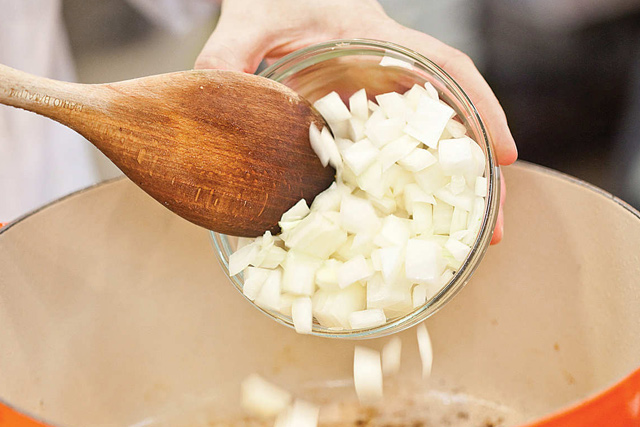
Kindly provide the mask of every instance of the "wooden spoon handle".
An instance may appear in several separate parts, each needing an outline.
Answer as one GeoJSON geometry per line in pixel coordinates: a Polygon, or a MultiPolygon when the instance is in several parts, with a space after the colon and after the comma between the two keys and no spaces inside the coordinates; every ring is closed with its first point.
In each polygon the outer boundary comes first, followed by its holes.
{"type": "Polygon", "coordinates": [[[95,105],[93,93],[101,91],[100,85],[86,85],[57,81],[19,71],[4,65],[0,64],[0,103],[34,112],[51,118],[73,128],[76,121],[91,104],[95,105]]]}

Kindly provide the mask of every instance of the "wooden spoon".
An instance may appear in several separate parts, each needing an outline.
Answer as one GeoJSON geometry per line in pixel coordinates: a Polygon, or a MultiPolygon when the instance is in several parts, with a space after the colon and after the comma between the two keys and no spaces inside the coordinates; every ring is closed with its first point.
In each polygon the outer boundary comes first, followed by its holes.
{"type": "Polygon", "coordinates": [[[333,182],[335,170],[324,168],[309,145],[309,127],[313,122],[321,129],[325,122],[305,99],[285,86],[265,78],[237,72],[209,70],[179,72],[108,84],[91,85],[62,82],[35,76],[0,65],[0,103],[25,109],[51,118],[75,130],[90,141],[143,190],[172,211],[193,223],[218,232],[240,236],[259,236],[267,230],[278,231],[277,223],[283,213],[303,197],[309,203],[333,182]]]}

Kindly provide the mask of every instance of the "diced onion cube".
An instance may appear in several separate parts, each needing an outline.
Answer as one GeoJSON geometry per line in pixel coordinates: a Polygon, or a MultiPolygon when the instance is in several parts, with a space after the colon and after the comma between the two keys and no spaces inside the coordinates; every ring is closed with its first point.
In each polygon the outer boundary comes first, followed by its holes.
{"type": "Polygon", "coordinates": [[[405,267],[406,277],[415,283],[434,283],[440,276],[444,268],[442,261],[441,246],[432,241],[416,239],[410,239],[407,244],[405,259],[405,267]]]}
{"type": "Polygon", "coordinates": [[[365,310],[359,311],[354,312],[349,315],[349,323],[352,329],[361,329],[370,328],[383,325],[386,323],[386,317],[382,309],[369,309],[365,310]]]}
{"type": "Polygon", "coordinates": [[[365,125],[365,134],[367,137],[376,147],[380,148],[388,143],[404,136],[403,130],[405,126],[405,120],[398,118],[392,118],[380,120],[375,115],[379,112],[375,112],[370,118],[365,125]]]}
{"type": "Polygon", "coordinates": [[[349,99],[349,106],[352,117],[364,121],[368,120],[369,112],[369,108],[367,96],[365,89],[363,88],[354,93],[349,99]]]}
{"type": "Polygon", "coordinates": [[[416,148],[406,156],[397,161],[398,164],[407,170],[411,172],[418,172],[437,162],[437,159],[428,150],[420,148],[416,148]]]}
{"type": "Polygon", "coordinates": [[[290,294],[285,293],[281,293],[280,297],[280,301],[279,312],[284,315],[287,316],[291,316],[291,308],[294,300],[300,297],[290,294]]]}
{"type": "Polygon", "coordinates": [[[439,141],[438,156],[441,168],[445,174],[452,175],[456,174],[461,175],[473,172],[474,164],[473,154],[471,150],[471,144],[476,144],[471,139],[464,137],[439,141]]]}
{"type": "Polygon", "coordinates": [[[452,194],[457,195],[458,195],[463,192],[466,188],[466,181],[463,175],[453,175],[449,184],[448,183],[448,187],[452,194]]]}
{"type": "Polygon", "coordinates": [[[319,407],[308,402],[296,399],[293,404],[293,405],[281,412],[276,419],[274,427],[317,427],[319,415],[319,407]]]}
{"type": "Polygon", "coordinates": [[[229,256],[229,263],[228,267],[230,276],[234,276],[242,271],[254,262],[260,250],[260,245],[253,243],[248,245],[241,248],[229,256]]]}
{"type": "Polygon", "coordinates": [[[433,230],[434,234],[438,234],[443,235],[449,233],[454,209],[452,206],[442,201],[437,200],[437,203],[433,207],[433,230]]]}
{"type": "Polygon", "coordinates": [[[359,175],[363,172],[378,158],[380,151],[367,139],[362,139],[346,149],[342,154],[344,161],[355,174],[359,175]]]}
{"type": "Polygon", "coordinates": [[[433,353],[431,341],[426,325],[423,323],[417,327],[417,337],[420,357],[422,362],[422,374],[423,378],[427,378],[430,376],[432,367],[433,359],[433,353]]]}
{"type": "Polygon", "coordinates": [[[349,138],[354,142],[360,141],[360,140],[365,138],[365,126],[364,121],[356,118],[349,119],[348,134],[349,138]]]}
{"type": "Polygon", "coordinates": [[[315,289],[315,273],[322,263],[321,259],[299,252],[291,249],[288,253],[283,265],[284,273],[282,287],[284,291],[293,294],[311,296],[315,289]]]}
{"type": "Polygon", "coordinates": [[[429,194],[424,191],[416,184],[412,183],[413,184],[407,184],[404,189],[404,204],[405,208],[409,214],[413,214],[413,206],[417,203],[425,203],[435,205],[436,201],[433,195],[429,194]]]}
{"type": "Polygon", "coordinates": [[[438,163],[436,163],[413,175],[418,185],[428,194],[433,194],[448,184],[449,178],[444,173],[438,163]]]}
{"type": "Polygon", "coordinates": [[[419,141],[407,135],[405,135],[386,144],[381,150],[379,154],[383,169],[385,171],[395,163],[401,159],[405,158],[408,155],[419,145],[419,141]]]}
{"type": "Polygon", "coordinates": [[[410,109],[415,111],[418,105],[419,99],[423,96],[429,96],[425,88],[417,84],[413,84],[415,85],[404,94],[406,106],[410,109]]]}
{"type": "Polygon", "coordinates": [[[356,182],[360,188],[376,198],[380,198],[384,197],[384,183],[382,178],[383,174],[382,165],[380,161],[376,160],[373,164],[368,167],[365,171],[356,178],[356,182]]]}
{"type": "Polygon", "coordinates": [[[267,381],[257,374],[252,374],[245,379],[241,385],[242,406],[245,410],[253,415],[263,418],[267,418],[275,416],[285,410],[292,400],[291,395],[286,391],[267,381]]]}
{"type": "Polygon", "coordinates": [[[341,246],[347,240],[347,233],[339,225],[327,218],[327,216],[314,211],[304,219],[293,229],[288,232],[284,239],[286,245],[290,250],[294,250],[323,259],[327,258],[341,246]]]}
{"type": "Polygon", "coordinates": [[[437,90],[430,82],[426,82],[424,85],[426,91],[429,96],[430,97],[435,100],[439,100],[439,95],[437,90]]]}
{"type": "Polygon", "coordinates": [[[401,272],[404,259],[403,258],[403,249],[400,247],[389,246],[378,249],[372,253],[372,258],[375,256],[379,265],[385,282],[389,283],[393,283],[401,272]]]}
{"type": "Polygon", "coordinates": [[[309,137],[311,146],[314,151],[320,160],[323,166],[331,165],[338,170],[342,164],[340,153],[331,133],[328,128],[324,127],[320,133],[313,124],[310,127],[309,137]]]}
{"type": "Polygon", "coordinates": [[[465,126],[461,123],[454,119],[450,119],[447,123],[446,128],[446,130],[450,133],[453,138],[460,138],[464,136],[465,136],[467,131],[465,126]]]}
{"type": "Polygon", "coordinates": [[[380,353],[374,350],[360,346],[356,346],[354,354],[354,380],[356,392],[359,399],[362,404],[367,405],[374,404],[383,398],[383,380],[380,353]]]}
{"type": "Polygon", "coordinates": [[[482,197],[486,197],[487,195],[487,179],[488,178],[479,176],[476,178],[474,191],[476,196],[482,197]]]}
{"type": "Polygon", "coordinates": [[[291,309],[291,316],[297,333],[304,334],[310,334],[312,330],[312,324],[313,320],[311,299],[308,297],[299,297],[293,301],[291,309]]]}
{"type": "Polygon", "coordinates": [[[310,210],[305,200],[301,199],[292,207],[282,215],[281,220],[282,222],[286,222],[298,220],[305,218],[309,214],[310,210]]]}
{"type": "Polygon", "coordinates": [[[426,303],[427,299],[428,287],[426,284],[419,284],[414,287],[412,293],[413,308],[417,308],[422,306],[426,303]]]}
{"type": "Polygon", "coordinates": [[[342,226],[347,232],[354,233],[362,232],[371,233],[376,233],[380,225],[380,221],[373,207],[369,201],[351,195],[343,196],[341,204],[340,211],[342,226]]]}
{"type": "Polygon", "coordinates": [[[463,243],[457,240],[450,238],[445,245],[445,247],[457,261],[462,261],[466,258],[470,251],[470,247],[463,243]]]}
{"type": "Polygon", "coordinates": [[[350,119],[351,117],[349,110],[343,102],[336,91],[330,93],[318,100],[313,104],[314,108],[319,112],[328,123],[334,122],[338,122],[350,119]]]}
{"type": "Polygon", "coordinates": [[[358,255],[339,266],[337,273],[338,279],[338,284],[341,289],[343,289],[351,284],[369,277],[373,274],[373,269],[367,261],[362,255],[358,255]]]}
{"type": "Polygon", "coordinates": [[[463,209],[459,207],[454,207],[451,219],[451,223],[448,235],[453,235],[458,232],[466,230],[466,226],[468,218],[468,212],[463,209]]]}
{"type": "Polygon", "coordinates": [[[432,231],[433,221],[433,205],[426,203],[413,203],[413,209],[411,225],[413,235],[420,235],[428,233],[432,231]]]}
{"type": "Polygon", "coordinates": [[[402,340],[396,336],[390,339],[383,347],[382,352],[382,368],[384,375],[394,375],[398,373],[400,369],[401,359],[402,340]]]}
{"type": "Polygon", "coordinates": [[[375,96],[377,103],[385,113],[387,117],[392,118],[403,118],[407,113],[408,108],[404,99],[403,96],[395,92],[391,92],[375,96]]]}
{"type": "Polygon", "coordinates": [[[321,267],[316,271],[315,281],[318,286],[323,289],[331,290],[335,290],[339,289],[337,272],[342,263],[341,261],[334,259],[328,259],[323,262],[321,267]]]}
{"type": "Polygon", "coordinates": [[[270,270],[262,268],[254,267],[248,267],[244,272],[243,294],[252,301],[255,300],[268,276],[270,274],[270,270]]]}
{"type": "Polygon", "coordinates": [[[445,128],[447,123],[454,113],[453,109],[442,104],[434,100],[427,96],[423,96],[419,101],[416,112],[408,116],[407,125],[404,129],[406,133],[420,141],[429,147],[434,148],[438,147],[438,141],[445,128]]]}
{"type": "Polygon", "coordinates": [[[281,296],[282,280],[282,269],[274,269],[276,270],[271,270],[254,301],[259,306],[268,310],[279,310],[281,303],[280,294],[281,296]]]}

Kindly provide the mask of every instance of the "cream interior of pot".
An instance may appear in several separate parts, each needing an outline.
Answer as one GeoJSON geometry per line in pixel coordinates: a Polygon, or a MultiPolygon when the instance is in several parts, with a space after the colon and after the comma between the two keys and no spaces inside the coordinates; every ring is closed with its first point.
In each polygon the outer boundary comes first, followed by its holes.
{"type": "MultiPolygon", "coordinates": [[[[351,373],[354,342],[301,336],[261,315],[231,286],[214,257],[207,232],[171,214],[126,180],[114,181],[66,198],[5,229],[0,235],[0,401],[59,426],[112,425],[207,425],[225,422],[247,425],[240,408],[240,381],[255,371],[297,395],[321,404],[321,420],[330,425],[348,425],[373,419],[373,425],[421,420],[427,425],[513,425],[551,413],[611,385],[640,365],[640,298],[639,217],[606,195],[553,173],[525,164],[505,169],[509,191],[506,209],[506,239],[491,249],[471,281],[452,302],[427,321],[433,342],[435,360],[431,379],[421,380],[414,328],[401,333],[403,348],[401,377],[386,380],[384,405],[363,410],[356,403],[351,373]]],[[[380,349],[387,338],[358,343],[380,349]]]]}

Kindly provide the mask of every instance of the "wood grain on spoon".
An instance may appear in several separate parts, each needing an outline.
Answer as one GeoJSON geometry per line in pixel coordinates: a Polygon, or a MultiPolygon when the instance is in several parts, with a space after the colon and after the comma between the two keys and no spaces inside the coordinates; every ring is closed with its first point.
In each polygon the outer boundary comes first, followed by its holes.
{"type": "Polygon", "coordinates": [[[218,232],[240,236],[257,236],[268,230],[277,231],[277,223],[283,213],[303,197],[309,202],[333,182],[334,169],[323,167],[310,146],[308,132],[313,121],[320,129],[325,122],[305,99],[285,86],[262,77],[236,72],[209,70],[188,71],[154,76],[108,84],[90,85],[62,82],[35,76],[0,65],[0,103],[29,110],[53,119],[77,131],[95,145],[138,186],[175,213],[196,224],[218,232]]]}

